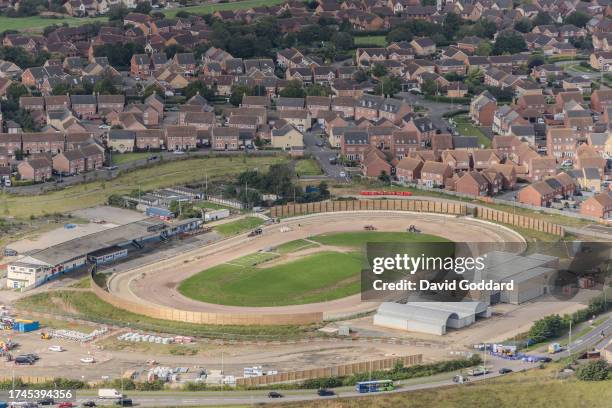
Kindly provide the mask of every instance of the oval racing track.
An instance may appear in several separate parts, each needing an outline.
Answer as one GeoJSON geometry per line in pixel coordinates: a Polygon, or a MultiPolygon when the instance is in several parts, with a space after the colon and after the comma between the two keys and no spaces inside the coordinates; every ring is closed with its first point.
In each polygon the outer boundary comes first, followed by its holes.
{"type": "Polygon", "coordinates": [[[373,225],[380,231],[400,232],[406,230],[413,223],[424,233],[434,235],[461,242],[489,242],[510,243],[525,242],[521,235],[503,226],[470,218],[426,213],[414,213],[403,211],[361,211],[326,213],[292,218],[263,228],[262,236],[248,237],[244,234],[223,240],[174,257],[117,274],[109,278],[108,287],[112,294],[126,300],[146,305],[162,306],[186,311],[262,315],[322,312],[324,319],[341,318],[374,309],[379,303],[362,302],[359,294],[331,301],[289,306],[255,307],[229,306],[202,302],[188,298],[178,292],[177,287],[184,280],[204,270],[266,248],[275,247],[286,242],[326,233],[339,232],[362,231],[365,225],[373,225]],[[290,231],[280,232],[281,227],[289,227],[290,231]]]}

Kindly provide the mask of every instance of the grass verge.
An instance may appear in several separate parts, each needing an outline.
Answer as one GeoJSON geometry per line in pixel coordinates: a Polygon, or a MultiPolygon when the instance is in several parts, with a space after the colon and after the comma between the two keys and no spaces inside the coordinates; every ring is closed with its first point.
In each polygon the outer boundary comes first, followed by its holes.
{"type": "Polygon", "coordinates": [[[115,307],[99,299],[93,292],[67,291],[59,291],[39,293],[20,299],[14,303],[16,307],[24,310],[68,316],[104,324],[126,326],[136,330],[204,337],[226,338],[265,339],[273,340],[281,338],[292,338],[303,337],[309,333],[316,334],[315,330],[317,326],[223,326],[194,324],[157,319],[129,312],[115,307]]]}
{"type": "Polygon", "coordinates": [[[323,174],[323,173],[318,163],[313,159],[304,159],[296,162],[295,169],[297,175],[304,176],[310,176],[319,175],[323,174]]]}
{"type": "Polygon", "coordinates": [[[110,181],[96,181],[72,186],[56,191],[38,195],[30,195],[18,196],[5,194],[0,203],[0,209],[4,214],[20,218],[56,213],[64,213],[105,203],[111,194],[127,194],[135,190],[146,191],[181,184],[203,182],[207,173],[210,180],[221,177],[225,178],[236,175],[245,170],[256,167],[262,171],[272,164],[282,162],[286,159],[280,156],[273,157],[227,157],[193,158],[169,162],[165,162],[125,173],[110,181]]]}

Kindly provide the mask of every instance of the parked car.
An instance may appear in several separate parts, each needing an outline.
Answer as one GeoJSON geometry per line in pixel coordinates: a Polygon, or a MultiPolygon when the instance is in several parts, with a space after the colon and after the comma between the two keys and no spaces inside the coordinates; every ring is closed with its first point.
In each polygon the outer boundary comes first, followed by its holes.
{"type": "Polygon", "coordinates": [[[319,389],[317,392],[318,395],[321,396],[331,396],[335,395],[335,392],[333,390],[323,389],[319,389]]]}
{"type": "Polygon", "coordinates": [[[71,402],[65,401],[66,402],[61,402],[58,406],[58,408],[71,408],[76,406],[71,402]]]}
{"type": "Polygon", "coordinates": [[[116,405],[122,406],[125,407],[129,407],[133,406],[133,403],[131,399],[129,398],[122,398],[116,401],[116,405]]]}
{"type": "Polygon", "coordinates": [[[284,396],[278,392],[272,391],[268,393],[268,397],[271,398],[281,398],[284,396]]]}
{"type": "Polygon", "coordinates": [[[90,401],[86,401],[82,403],[82,406],[85,407],[96,407],[96,403],[94,401],[88,400],[90,401]]]}
{"type": "Polygon", "coordinates": [[[57,352],[62,352],[64,351],[63,347],[62,347],[58,345],[52,345],[54,346],[50,346],[48,350],[50,351],[57,352]]]}
{"type": "Polygon", "coordinates": [[[55,403],[54,399],[50,398],[45,398],[43,399],[38,401],[38,404],[41,405],[54,405],[55,403]]]}
{"type": "Polygon", "coordinates": [[[80,359],[80,362],[88,364],[94,363],[95,361],[96,360],[92,357],[84,357],[80,359]]]}
{"type": "Polygon", "coordinates": [[[513,370],[509,368],[502,368],[499,370],[499,374],[505,374],[513,372],[513,370]]]}

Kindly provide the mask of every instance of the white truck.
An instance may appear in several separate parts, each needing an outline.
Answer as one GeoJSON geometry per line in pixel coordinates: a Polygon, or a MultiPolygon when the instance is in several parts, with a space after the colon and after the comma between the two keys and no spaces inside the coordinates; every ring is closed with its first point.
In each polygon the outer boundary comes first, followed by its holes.
{"type": "Polygon", "coordinates": [[[103,399],[119,399],[123,398],[123,394],[122,394],[118,391],[115,389],[99,389],[98,392],[98,398],[103,399]]]}

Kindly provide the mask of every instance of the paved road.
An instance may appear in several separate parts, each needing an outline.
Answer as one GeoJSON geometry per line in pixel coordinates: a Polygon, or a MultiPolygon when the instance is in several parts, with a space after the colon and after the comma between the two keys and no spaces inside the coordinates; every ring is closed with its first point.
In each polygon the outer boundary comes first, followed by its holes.
{"type": "MultiPolygon", "coordinates": [[[[588,350],[600,347],[606,344],[612,337],[612,316],[596,328],[590,331],[590,332],[571,343],[568,348],[572,352],[580,350],[588,350]]],[[[561,353],[562,357],[565,353],[561,353]]]]}
{"type": "Polygon", "coordinates": [[[406,102],[413,105],[419,105],[425,107],[428,111],[427,115],[435,126],[442,131],[446,131],[449,125],[447,121],[443,116],[446,113],[450,111],[462,109],[469,109],[469,107],[465,105],[430,101],[419,95],[415,95],[409,92],[401,92],[396,95],[401,98],[406,102]]]}
{"type": "Polygon", "coordinates": [[[331,149],[326,143],[321,146],[317,145],[325,140],[319,136],[322,132],[318,126],[314,126],[312,129],[304,134],[304,141],[306,153],[311,154],[318,162],[327,177],[332,178],[338,181],[347,181],[346,175],[344,178],[339,174],[344,171],[344,167],[339,164],[334,165],[330,163],[330,158],[338,156],[338,151],[331,149]]]}
{"type": "MultiPolygon", "coordinates": [[[[267,397],[268,390],[237,391],[170,392],[149,393],[139,392],[125,392],[138,406],[179,406],[212,405],[216,406],[225,405],[249,405],[265,403],[276,403],[300,401],[325,400],[333,400],[339,398],[362,397],[382,395],[378,393],[368,394],[360,394],[351,387],[342,387],[335,390],[337,395],[329,397],[321,397],[317,395],[315,390],[281,390],[282,398],[272,399],[267,397]]],[[[384,394],[407,392],[451,386],[462,386],[451,381],[454,375],[460,373],[455,371],[430,377],[411,379],[396,382],[396,390],[384,394]]],[[[486,381],[487,379],[500,376],[499,369],[503,367],[510,368],[515,371],[530,369],[539,366],[536,364],[507,360],[486,355],[486,364],[490,371],[486,376],[470,377],[470,382],[486,381]]],[[[83,395],[76,398],[79,405],[83,402],[94,399],[99,405],[110,405],[111,401],[98,400],[88,391],[89,395],[83,395]]]]}

